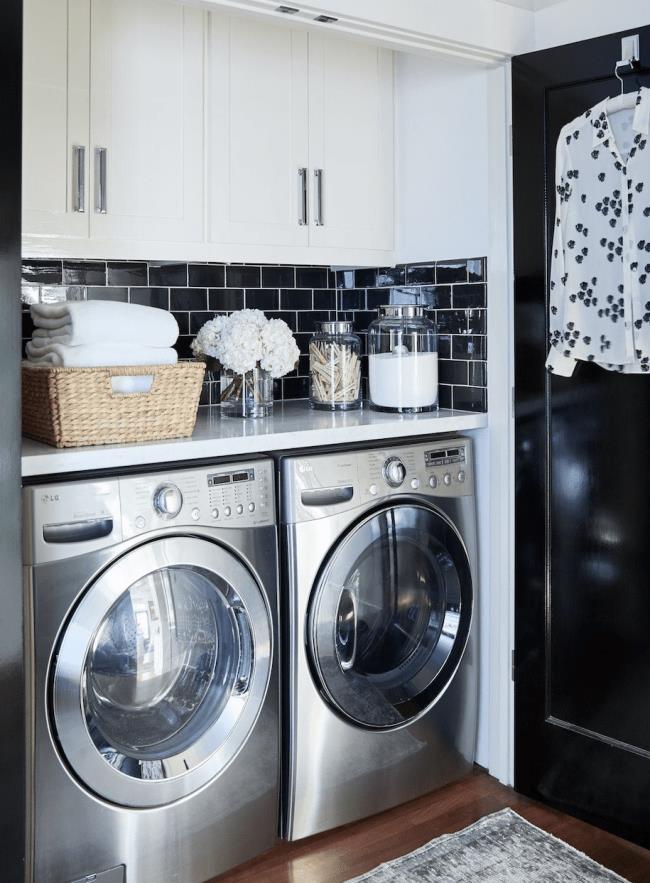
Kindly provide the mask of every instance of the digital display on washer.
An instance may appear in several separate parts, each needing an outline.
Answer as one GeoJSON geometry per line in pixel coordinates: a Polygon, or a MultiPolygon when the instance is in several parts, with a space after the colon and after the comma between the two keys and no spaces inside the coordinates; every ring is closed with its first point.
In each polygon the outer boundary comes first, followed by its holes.
{"type": "Polygon", "coordinates": [[[430,467],[465,462],[465,448],[452,448],[440,450],[429,451],[425,452],[425,466],[430,467]]]}
{"type": "Polygon", "coordinates": [[[208,487],[214,487],[234,483],[254,480],[255,476],[255,471],[252,469],[230,473],[216,474],[208,475],[208,487]]]}

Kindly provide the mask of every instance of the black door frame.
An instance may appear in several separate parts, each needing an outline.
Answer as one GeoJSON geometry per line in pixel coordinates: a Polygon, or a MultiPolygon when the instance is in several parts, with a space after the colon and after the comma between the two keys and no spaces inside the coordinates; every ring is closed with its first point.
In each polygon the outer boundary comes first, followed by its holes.
{"type": "Polygon", "coordinates": [[[0,732],[0,781],[3,787],[0,808],[1,877],[9,883],[24,880],[25,838],[25,759],[23,645],[23,607],[21,563],[20,424],[20,333],[22,86],[22,0],[4,0],[0,5],[0,33],[3,37],[0,55],[0,104],[3,122],[0,138],[0,399],[2,406],[0,430],[0,565],[2,572],[0,618],[0,706],[2,713],[0,732]]]}
{"type": "MultiPolygon", "coordinates": [[[[621,37],[641,32],[643,70],[650,68],[650,27],[645,26],[614,34],[513,58],[513,220],[515,307],[515,762],[515,787],[522,792],[645,845],[650,845],[650,833],[640,818],[637,824],[616,818],[616,811],[586,809],[583,804],[559,801],[540,784],[548,757],[567,748],[579,754],[586,733],[547,716],[547,626],[550,609],[551,549],[550,499],[551,475],[550,451],[551,379],[544,366],[548,335],[548,270],[551,245],[547,220],[546,181],[554,182],[554,170],[546,158],[554,155],[555,144],[548,144],[547,92],[553,88],[611,81],[615,61],[620,58],[621,37]]],[[[621,781],[645,771],[640,758],[627,751],[620,751],[621,781]]],[[[617,746],[604,741],[593,748],[594,764],[617,746]]],[[[614,79],[612,93],[618,88],[614,79]]]]}

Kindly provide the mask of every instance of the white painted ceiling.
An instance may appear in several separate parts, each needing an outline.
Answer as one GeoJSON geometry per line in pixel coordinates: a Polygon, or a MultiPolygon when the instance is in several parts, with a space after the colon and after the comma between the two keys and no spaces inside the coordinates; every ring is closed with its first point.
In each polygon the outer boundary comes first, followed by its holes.
{"type": "Polygon", "coordinates": [[[537,11],[564,1],[565,0],[495,0],[495,2],[500,2],[504,4],[526,9],[533,11],[537,11]]]}

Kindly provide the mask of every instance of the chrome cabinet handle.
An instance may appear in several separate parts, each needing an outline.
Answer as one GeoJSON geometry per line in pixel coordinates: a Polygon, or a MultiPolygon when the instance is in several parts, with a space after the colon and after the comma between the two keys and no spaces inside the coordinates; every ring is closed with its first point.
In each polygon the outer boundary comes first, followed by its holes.
{"type": "Polygon", "coordinates": [[[106,183],[107,183],[107,149],[99,147],[95,149],[95,212],[105,214],[107,210],[106,183]]]}
{"type": "Polygon", "coordinates": [[[323,169],[314,169],[316,209],[315,222],[317,226],[324,226],[323,199],[323,169]]]}
{"type": "Polygon", "coordinates": [[[73,188],[72,208],[73,212],[81,213],[85,213],[85,146],[73,145],[72,150],[72,166],[73,188]]]}
{"type": "Polygon", "coordinates": [[[298,190],[299,212],[298,223],[300,226],[304,226],[308,224],[308,189],[307,178],[308,170],[304,167],[298,168],[298,190]]]}

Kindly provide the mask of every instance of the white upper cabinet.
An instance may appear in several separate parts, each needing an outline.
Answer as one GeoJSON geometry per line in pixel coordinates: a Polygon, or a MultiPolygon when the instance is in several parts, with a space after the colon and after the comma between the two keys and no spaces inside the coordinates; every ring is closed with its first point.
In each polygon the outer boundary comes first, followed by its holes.
{"type": "Polygon", "coordinates": [[[91,0],[91,117],[90,134],[92,169],[91,237],[107,240],[190,242],[203,240],[203,14],[201,10],[161,0],[91,0]]]}
{"type": "Polygon", "coordinates": [[[394,245],[393,57],[390,51],[342,37],[166,0],[25,0],[23,254],[63,257],[365,264],[390,262],[394,245]]]}
{"type": "Polygon", "coordinates": [[[394,241],[394,137],[393,56],[391,51],[328,34],[310,34],[309,55],[310,156],[313,215],[310,239],[312,245],[346,248],[392,250],[394,241]]]}
{"type": "Polygon", "coordinates": [[[89,0],[29,0],[24,8],[23,165],[23,233],[37,236],[88,237],[88,204],[89,70],[90,57],[89,36],[89,0]]]}
{"type": "Polygon", "coordinates": [[[209,241],[217,243],[253,243],[275,246],[308,246],[308,228],[302,217],[301,168],[306,180],[308,164],[308,39],[307,32],[214,12],[209,17],[208,35],[207,162],[209,178],[209,241]]]}

